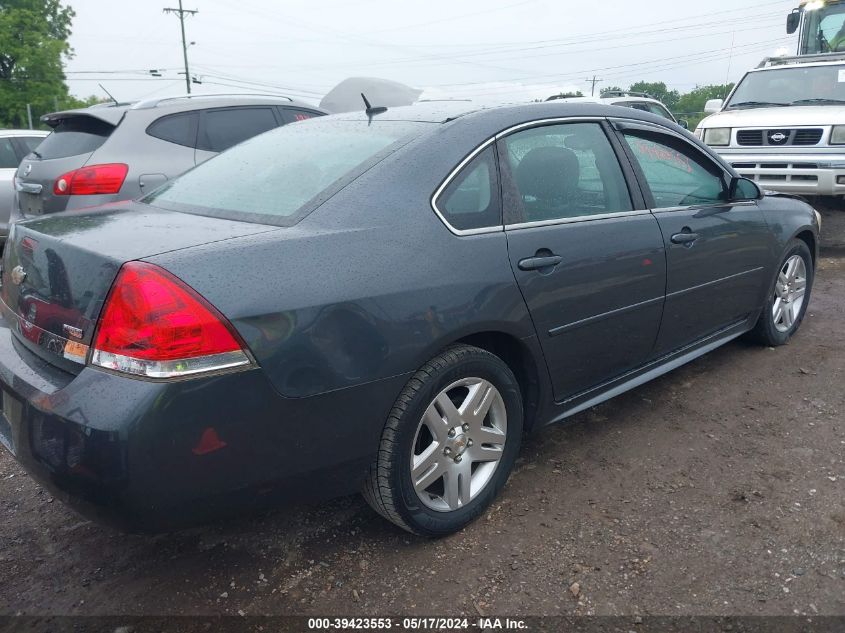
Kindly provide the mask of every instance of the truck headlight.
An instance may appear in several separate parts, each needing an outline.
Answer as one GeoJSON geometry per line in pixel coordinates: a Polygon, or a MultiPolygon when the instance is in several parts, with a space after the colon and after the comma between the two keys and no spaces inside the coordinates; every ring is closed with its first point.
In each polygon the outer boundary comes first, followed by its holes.
{"type": "Polygon", "coordinates": [[[709,128],[704,130],[704,141],[707,145],[714,146],[726,146],[730,144],[731,132],[731,128],[709,128]]]}
{"type": "Polygon", "coordinates": [[[845,144],[845,125],[838,125],[833,127],[831,132],[830,143],[832,145],[841,145],[845,144]]]}

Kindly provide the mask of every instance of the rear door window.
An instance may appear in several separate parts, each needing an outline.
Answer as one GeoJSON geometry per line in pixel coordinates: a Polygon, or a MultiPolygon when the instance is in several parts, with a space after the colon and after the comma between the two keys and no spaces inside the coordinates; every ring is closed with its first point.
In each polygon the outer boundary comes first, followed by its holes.
{"type": "Polygon", "coordinates": [[[201,120],[197,148],[203,150],[215,152],[221,152],[257,135],[279,126],[273,107],[251,107],[249,108],[233,108],[203,111],[201,120]]]}
{"type": "Polygon", "coordinates": [[[114,130],[114,126],[95,118],[87,116],[79,116],[61,120],[50,135],[38,146],[38,152],[44,160],[69,157],[91,153],[103,145],[114,130]]]}
{"type": "Polygon", "coordinates": [[[16,169],[20,162],[12,144],[11,139],[7,138],[0,138],[0,169],[16,169]]]}
{"type": "Polygon", "coordinates": [[[612,146],[599,123],[585,122],[551,125],[527,129],[508,136],[500,142],[500,153],[504,172],[514,191],[514,204],[507,224],[551,221],[632,211],[633,207],[623,172],[612,146]]]}
{"type": "Polygon", "coordinates": [[[187,112],[178,114],[168,115],[160,118],[151,124],[146,130],[147,134],[156,138],[179,145],[190,147],[196,147],[199,113],[195,112],[187,112]]]}

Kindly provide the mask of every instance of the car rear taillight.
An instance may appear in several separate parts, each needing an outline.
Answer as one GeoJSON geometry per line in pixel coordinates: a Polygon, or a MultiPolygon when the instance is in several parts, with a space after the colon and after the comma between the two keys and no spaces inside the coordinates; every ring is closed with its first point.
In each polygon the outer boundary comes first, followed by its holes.
{"type": "Polygon", "coordinates": [[[242,367],[251,364],[245,345],[227,320],[199,294],[182,281],[158,266],[141,262],[130,262],[123,265],[111,289],[102,312],[94,339],[91,361],[93,365],[120,372],[152,378],[170,378],[242,367]]]}
{"type": "Polygon", "coordinates": [[[88,166],[64,174],[55,181],[53,188],[53,193],[60,196],[69,195],[83,195],[118,194],[128,173],[128,165],[120,163],[88,166]]]}

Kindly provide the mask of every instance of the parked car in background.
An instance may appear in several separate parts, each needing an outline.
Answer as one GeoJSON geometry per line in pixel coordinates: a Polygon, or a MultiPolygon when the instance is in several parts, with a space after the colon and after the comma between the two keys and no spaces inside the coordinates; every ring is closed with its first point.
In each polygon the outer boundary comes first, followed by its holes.
{"type": "Polygon", "coordinates": [[[156,99],[130,104],[112,104],[54,113],[41,119],[54,130],[36,152],[26,157],[16,175],[17,200],[14,217],[18,219],[135,198],[145,194],[207,159],[249,138],[285,124],[326,114],[322,110],[285,97],[253,95],[192,95],[156,99]]]}
{"type": "Polygon", "coordinates": [[[695,134],[716,151],[742,175],[771,190],[806,195],[845,196],[845,54],[838,55],[771,58],[763,61],[760,66],[746,73],[725,101],[717,99],[708,102],[705,109],[714,113],[699,124],[695,134]]]}
{"type": "Polygon", "coordinates": [[[784,345],[797,330],[808,306],[817,256],[818,217],[811,207],[789,196],[765,196],[702,144],[663,118],[635,110],[588,103],[547,103],[476,110],[471,104],[452,103],[385,109],[319,118],[261,135],[209,161],[135,202],[15,223],[2,262],[0,349],[0,439],[24,466],[54,494],[92,516],[149,529],[202,519],[283,498],[314,499],[361,490],[377,512],[408,531],[433,536],[454,532],[478,516],[502,489],[513,467],[524,432],[554,423],[648,381],[750,331],[765,346],[784,345]]]}
{"type": "Polygon", "coordinates": [[[14,193],[13,180],[17,169],[24,157],[34,151],[48,134],[48,132],[37,130],[6,130],[0,129],[0,249],[7,238],[9,220],[14,200],[14,193]]]}
{"type": "Polygon", "coordinates": [[[624,91],[606,91],[599,97],[588,96],[576,97],[567,97],[556,95],[549,97],[546,101],[552,101],[556,100],[575,103],[580,101],[627,107],[657,115],[673,122],[687,130],[688,126],[687,121],[677,119],[662,102],[645,93],[624,91]]]}

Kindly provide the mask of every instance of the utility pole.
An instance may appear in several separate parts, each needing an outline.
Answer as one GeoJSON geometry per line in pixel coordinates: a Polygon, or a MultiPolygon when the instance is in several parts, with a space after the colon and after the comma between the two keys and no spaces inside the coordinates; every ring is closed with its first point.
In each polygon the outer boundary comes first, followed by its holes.
{"type": "Polygon", "coordinates": [[[586,81],[587,83],[591,83],[591,96],[595,96],[595,90],[596,84],[601,82],[605,80],[599,78],[595,75],[591,78],[593,79],[587,78],[586,81]]]}
{"type": "Polygon", "coordinates": [[[196,10],[187,10],[183,9],[182,0],[179,0],[179,8],[163,8],[164,13],[169,13],[176,14],[180,20],[184,62],[187,93],[191,95],[191,78],[189,68],[186,37],[185,26],[185,19],[186,15],[195,15],[199,12],[196,10]]]}

